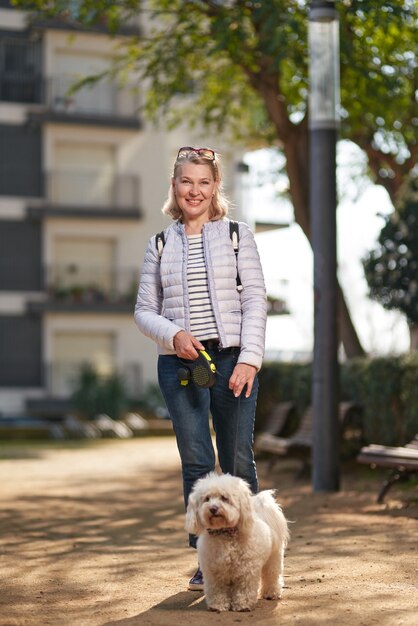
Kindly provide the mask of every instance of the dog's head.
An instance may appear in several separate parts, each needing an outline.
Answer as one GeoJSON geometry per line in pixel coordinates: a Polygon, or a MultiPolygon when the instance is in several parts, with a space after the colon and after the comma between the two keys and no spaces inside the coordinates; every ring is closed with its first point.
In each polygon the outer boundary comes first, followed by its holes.
{"type": "Polygon", "coordinates": [[[252,504],[250,486],[243,480],[228,474],[218,475],[211,473],[206,477],[198,480],[195,484],[189,498],[186,516],[186,530],[191,533],[199,535],[206,529],[214,530],[238,527],[243,532],[252,524],[252,504]]]}

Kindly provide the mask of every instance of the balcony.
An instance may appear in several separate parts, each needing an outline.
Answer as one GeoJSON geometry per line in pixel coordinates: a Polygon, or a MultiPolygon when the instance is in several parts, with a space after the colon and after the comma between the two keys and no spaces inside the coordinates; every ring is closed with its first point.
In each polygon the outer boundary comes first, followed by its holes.
{"type": "Polygon", "coordinates": [[[141,125],[138,115],[139,101],[138,94],[131,89],[122,88],[114,84],[101,81],[81,88],[73,93],[69,91],[79,77],[71,76],[58,76],[44,80],[44,95],[43,102],[46,106],[46,111],[29,111],[29,119],[33,121],[47,121],[76,124],[112,126],[138,129],[141,125]]]}
{"type": "Polygon", "coordinates": [[[27,75],[11,72],[4,72],[0,77],[0,102],[34,104],[42,102],[42,82],[40,77],[31,74],[27,75]]]}
{"type": "Polygon", "coordinates": [[[136,297],[139,274],[137,269],[113,269],[95,265],[87,266],[76,262],[48,266],[45,272],[46,298],[41,301],[33,301],[27,304],[30,313],[55,312],[88,313],[127,313],[132,315],[136,297]]]}
{"type": "Polygon", "coordinates": [[[51,216],[56,217],[115,218],[119,219],[123,218],[134,219],[141,217],[141,212],[138,206],[139,200],[139,180],[137,176],[117,175],[104,171],[90,170],[86,169],[81,170],[65,169],[48,172],[44,174],[46,197],[46,202],[40,206],[28,206],[28,217],[35,217],[51,216]]]}

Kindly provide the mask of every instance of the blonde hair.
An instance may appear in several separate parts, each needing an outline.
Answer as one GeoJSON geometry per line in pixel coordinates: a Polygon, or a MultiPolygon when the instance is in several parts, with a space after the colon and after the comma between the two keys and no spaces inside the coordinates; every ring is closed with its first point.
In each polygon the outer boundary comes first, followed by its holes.
{"type": "MultiPolygon", "coordinates": [[[[215,158],[212,160],[206,157],[200,156],[192,151],[188,154],[177,158],[174,165],[173,178],[177,178],[178,172],[182,165],[189,163],[200,165],[206,165],[210,167],[213,175],[214,180],[218,183],[215,188],[210,213],[210,220],[215,221],[222,218],[228,214],[229,206],[229,201],[223,192],[222,183],[222,173],[220,159],[219,155],[215,153],[215,158]]],[[[182,212],[178,205],[173,187],[170,183],[167,199],[164,204],[162,210],[163,213],[170,216],[174,220],[181,220],[182,216],[182,212]]]]}

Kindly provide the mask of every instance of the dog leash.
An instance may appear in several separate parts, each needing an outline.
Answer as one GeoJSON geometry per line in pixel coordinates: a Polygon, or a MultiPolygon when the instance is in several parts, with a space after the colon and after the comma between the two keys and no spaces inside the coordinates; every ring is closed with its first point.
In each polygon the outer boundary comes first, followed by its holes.
{"type": "Polygon", "coordinates": [[[236,414],[235,425],[235,432],[234,447],[233,470],[233,475],[237,477],[237,465],[238,449],[239,427],[240,418],[240,414],[241,394],[238,398],[236,414]]]}
{"type": "MultiPolygon", "coordinates": [[[[232,475],[237,476],[238,447],[239,445],[239,430],[240,416],[241,394],[237,399],[236,406],[234,424],[233,423],[234,431],[233,459],[232,470],[232,475]]],[[[218,378],[225,378],[219,372],[218,370],[218,378]]]]}

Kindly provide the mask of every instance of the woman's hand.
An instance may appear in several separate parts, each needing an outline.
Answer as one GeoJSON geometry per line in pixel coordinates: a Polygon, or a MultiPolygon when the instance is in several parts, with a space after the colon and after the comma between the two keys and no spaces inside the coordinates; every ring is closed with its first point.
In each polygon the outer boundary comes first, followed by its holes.
{"type": "Polygon", "coordinates": [[[248,364],[242,363],[238,363],[235,367],[231,376],[229,380],[229,387],[233,392],[235,397],[238,397],[241,393],[245,385],[247,385],[245,396],[247,399],[250,396],[257,371],[256,367],[248,364]]]}
{"type": "Polygon", "coordinates": [[[203,350],[204,347],[199,340],[189,333],[185,331],[179,331],[174,337],[173,342],[176,353],[179,358],[194,360],[198,358],[198,354],[197,350],[203,350]]]}

